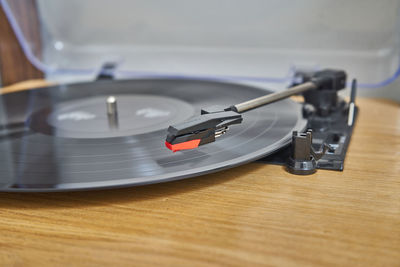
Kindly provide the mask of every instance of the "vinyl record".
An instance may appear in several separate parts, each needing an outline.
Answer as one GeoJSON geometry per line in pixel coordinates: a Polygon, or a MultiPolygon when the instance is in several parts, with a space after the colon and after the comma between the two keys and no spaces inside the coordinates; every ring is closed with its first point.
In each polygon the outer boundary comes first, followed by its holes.
{"type": "Polygon", "coordinates": [[[305,129],[306,123],[302,118],[300,105],[290,100],[285,100],[243,113],[243,123],[231,127],[229,131],[215,142],[195,149],[173,153],[164,146],[166,131],[169,125],[179,123],[199,114],[201,108],[215,105],[228,106],[266,94],[265,90],[242,85],[198,80],[176,79],[146,79],[140,80],[103,81],[50,87],[2,95],[0,105],[0,191],[52,191],[83,190],[131,186],[163,182],[201,175],[246,163],[270,154],[288,144],[291,139],[292,131],[305,129]],[[106,99],[113,95],[117,101],[117,119],[110,120],[106,106],[106,99]]]}

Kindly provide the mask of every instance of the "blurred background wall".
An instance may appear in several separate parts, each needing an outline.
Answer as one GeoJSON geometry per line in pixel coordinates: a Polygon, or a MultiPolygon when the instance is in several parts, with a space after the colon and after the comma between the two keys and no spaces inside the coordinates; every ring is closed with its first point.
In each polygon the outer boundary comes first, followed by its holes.
{"type": "MultiPolygon", "coordinates": [[[[56,0],[50,1],[36,0],[40,24],[41,50],[37,50],[31,36],[24,34],[26,38],[22,41],[39,68],[43,71],[48,79],[68,82],[93,79],[102,64],[111,61],[118,63],[119,77],[124,78],[153,75],[181,75],[217,78],[233,78],[237,82],[247,83],[281,89],[289,85],[291,74],[296,70],[315,70],[326,67],[346,69],[350,77],[357,77],[361,85],[359,95],[400,100],[399,82],[389,83],[388,79],[393,78],[399,69],[400,27],[399,0],[376,1],[372,0],[304,0],[300,1],[256,0],[241,1],[237,0],[204,1],[118,0],[113,1],[99,0],[56,0]]],[[[23,16],[17,14],[11,1],[6,1],[18,25],[23,16]]],[[[17,0],[22,2],[31,0],[17,0]]]]}

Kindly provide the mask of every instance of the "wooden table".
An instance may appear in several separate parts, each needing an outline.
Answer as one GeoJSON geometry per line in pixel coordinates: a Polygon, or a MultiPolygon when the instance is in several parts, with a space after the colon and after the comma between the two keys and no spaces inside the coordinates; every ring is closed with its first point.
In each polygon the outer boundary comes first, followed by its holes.
{"type": "Polygon", "coordinates": [[[25,194],[0,193],[0,266],[87,265],[168,265],[172,266],[213,265],[244,266],[248,265],[309,266],[331,265],[346,266],[400,266],[400,105],[385,100],[359,99],[360,113],[343,172],[326,171],[320,170],[312,176],[296,176],[288,174],[279,166],[253,163],[218,173],[195,178],[162,184],[125,189],[85,192],[25,194]]]}

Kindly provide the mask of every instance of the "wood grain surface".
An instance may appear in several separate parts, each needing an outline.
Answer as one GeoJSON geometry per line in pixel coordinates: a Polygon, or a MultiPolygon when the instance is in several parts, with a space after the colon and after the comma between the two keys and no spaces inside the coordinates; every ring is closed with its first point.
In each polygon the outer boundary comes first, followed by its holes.
{"type": "Polygon", "coordinates": [[[320,170],[312,176],[297,176],[289,174],[279,166],[252,163],[225,171],[195,178],[162,184],[114,190],[83,192],[27,194],[0,193],[0,266],[53,266],[64,265],[73,266],[124,265],[145,266],[149,265],[184,266],[251,266],[255,265],[286,266],[400,266],[400,106],[387,100],[359,99],[360,113],[343,172],[326,171],[320,170]]]}
{"type": "MultiPolygon", "coordinates": [[[[4,86],[28,79],[43,78],[43,73],[36,68],[27,58],[21,47],[11,26],[5,14],[4,10],[0,6],[0,83],[4,86]]],[[[14,16],[19,18],[18,22],[21,31],[27,40],[31,49],[33,54],[40,60],[41,58],[41,42],[40,25],[36,0],[26,0],[22,1],[7,1],[14,14],[14,16]]]]}

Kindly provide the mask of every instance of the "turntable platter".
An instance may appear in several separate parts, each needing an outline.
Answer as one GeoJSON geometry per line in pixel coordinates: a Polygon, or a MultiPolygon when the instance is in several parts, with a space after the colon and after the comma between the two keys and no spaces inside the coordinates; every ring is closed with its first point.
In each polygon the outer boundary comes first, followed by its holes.
{"type": "Polygon", "coordinates": [[[49,87],[2,95],[0,105],[0,191],[54,191],[98,189],[131,186],[163,182],[201,175],[246,163],[270,154],[288,144],[294,130],[304,130],[306,122],[301,115],[301,106],[290,100],[284,100],[244,113],[242,125],[233,126],[227,134],[211,144],[202,146],[195,150],[181,151],[174,153],[164,147],[166,129],[169,125],[182,122],[200,113],[201,108],[216,105],[228,106],[263,95],[266,91],[248,86],[218,82],[182,79],[145,79],[139,80],[104,81],[49,87]],[[118,108],[118,121],[111,121],[106,109],[106,98],[113,95],[117,100],[118,108]]]}

